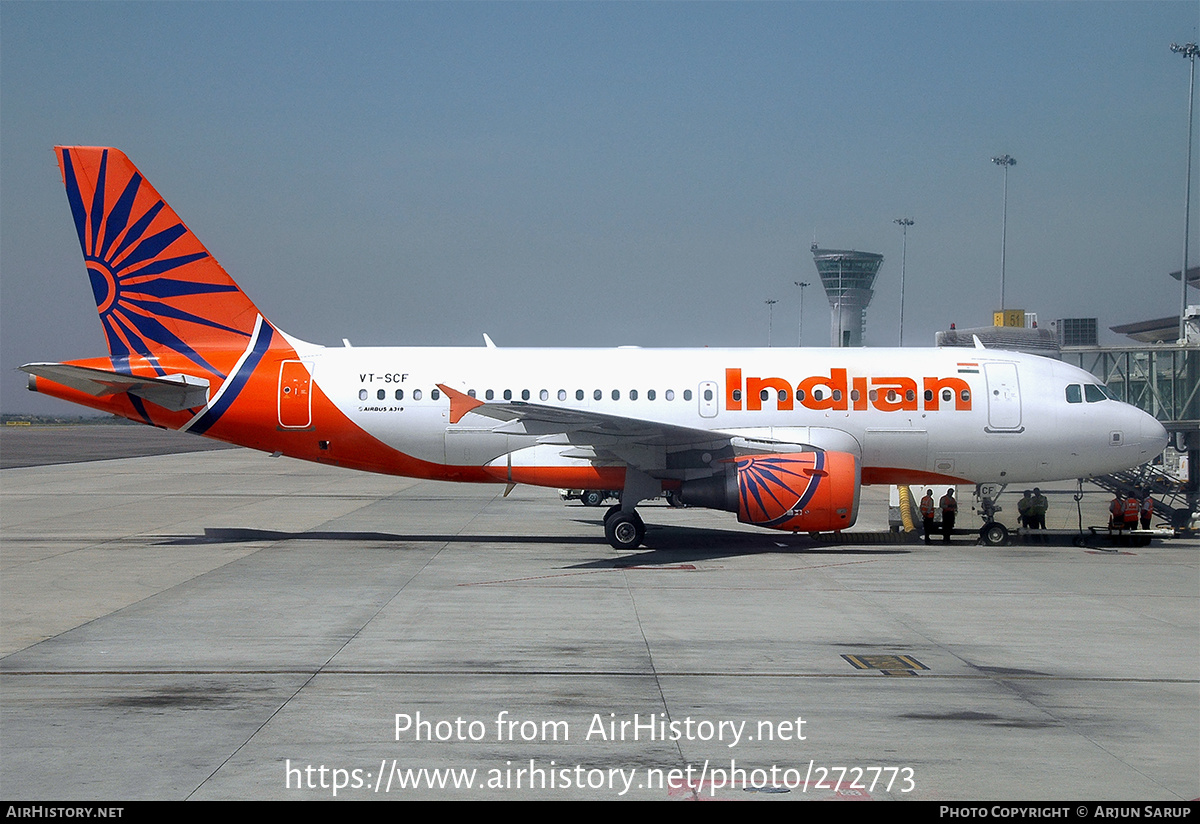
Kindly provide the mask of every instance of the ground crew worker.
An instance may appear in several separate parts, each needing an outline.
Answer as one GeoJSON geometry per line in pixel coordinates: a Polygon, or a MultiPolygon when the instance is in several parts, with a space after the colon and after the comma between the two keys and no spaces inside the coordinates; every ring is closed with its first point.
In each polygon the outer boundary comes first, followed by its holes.
{"type": "Polygon", "coordinates": [[[1136,495],[1131,495],[1124,501],[1123,514],[1124,527],[1128,529],[1137,529],[1141,505],[1136,495]]]}
{"type": "Polygon", "coordinates": [[[1046,530],[1045,518],[1048,507],[1048,499],[1041,493],[1039,488],[1034,488],[1032,502],[1030,506],[1030,528],[1046,530]]]}
{"type": "Polygon", "coordinates": [[[958,506],[957,502],[954,497],[954,489],[948,488],[946,494],[941,498],[939,503],[942,517],[942,531],[945,543],[950,542],[950,536],[953,530],[958,506]]]}
{"type": "Polygon", "coordinates": [[[1024,495],[1018,502],[1019,523],[1022,528],[1029,528],[1029,509],[1033,502],[1031,490],[1025,490],[1024,495]]]}
{"type": "Polygon", "coordinates": [[[1144,531],[1150,529],[1150,525],[1153,512],[1154,503],[1149,491],[1145,489],[1140,505],[1141,527],[1144,531]]]}
{"type": "Polygon", "coordinates": [[[930,544],[934,528],[935,504],[932,489],[927,489],[925,496],[922,499],[919,506],[923,524],[924,540],[926,544],[930,544]]]}
{"type": "Polygon", "coordinates": [[[1122,529],[1124,526],[1124,501],[1118,492],[1110,504],[1110,529],[1122,529]]]}

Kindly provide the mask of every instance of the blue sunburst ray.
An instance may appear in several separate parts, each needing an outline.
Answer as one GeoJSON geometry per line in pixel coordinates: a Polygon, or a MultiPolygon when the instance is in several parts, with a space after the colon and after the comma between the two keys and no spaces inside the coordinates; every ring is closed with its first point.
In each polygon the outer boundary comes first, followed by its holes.
{"type": "MultiPolygon", "coordinates": [[[[153,262],[135,271],[122,273],[118,276],[124,288],[129,283],[140,278],[150,278],[183,266],[195,261],[207,258],[209,254],[202,252],[153,262]]],[[[187,281],[166,279],[154,277],[152,281],[147,279],[146,284],[158,281],[169,284],[193,284],[199,289],[206,292],[219,291],[236,291],[236,287],[225,285],[216,286],[198,281],[187,281]]],[[[164,290],[165,297],[199,293],[181,291],[172,293],[164,290]]],[[[167,291],[173,287],[166,287],[167,291]]]]}
{"type": "Polygon", "coordinates": [[[164,202],[160,199],[132,226],[120,243],[118,247],[108,259],[114,262],[128,247],[139,239],[153,220],[164,207],[164,202]]]}
{"type": "Polygon", "coordinates": [[[100,227],[104,218],[104,199],[108,152],[104,151],[102,155],[92,203],[90,218],[91,240],[91,247],[94,251],[97,245],[100,227]]]}
{"type": "Polygon", "coordinates": [[[134,250],[119,263],[114,266],[114,272],[119,272],[145,261],[151,260],[160,254],[180,237],[187,233],[187,229],[181,224],[177,224],[143,239],[134,250]]]}
{"type": "Polygon", "coordinates": [[[136,352],[149,362],[160,376],[166,373],[158,365],[154,355],[125,316],[117,312],[112,312],[107,321],[112,327],[115,335],[123,340],[124,358],[136,352]]]}
{"type": "Polygon", "coordinates": [[[139,300],[127,296],[122,298],[123,304],[138,308],[146,312],[185,321],[249,338],[251,334],[218,323],[163,303],[155,301],[139,300]]]}
{"type": "Polygon", "coordinates": [[[131,324],[142,337],[172,350],[186,357],[202,367],[224,379],[225,374],[210,364],[191,347],[179,338],[155,318],[130,311],[123,306],[122,320],[131,324]]]}
{"type": "Polygon", "coordinates": [[[142,177],[135,172],[106,218],[105,225],[105,234],[102,248],[98,250],[98,256],[103,258],[128,224],[128,220],[137,194],[140,188],[142,177]]]}
{"type": "Polygon", "coordinates": [[[87,215],[74,167],[71,161],[69,152],[65,148],[62,152],[64,174],[67,193],[72,214],[76,227],[82,253],[87,257],[86,229],[87,215]]]}

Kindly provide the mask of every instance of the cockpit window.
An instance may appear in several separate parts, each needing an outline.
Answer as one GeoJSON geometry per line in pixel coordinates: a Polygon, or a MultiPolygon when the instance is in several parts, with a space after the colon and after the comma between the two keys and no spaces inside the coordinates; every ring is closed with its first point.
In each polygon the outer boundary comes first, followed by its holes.
{"type": "Polygon", "coordinates": [[[1107,399],[1107,394],[1100,386],[1092,384],[1084,384],[1085,398],[1088,403],[1092,403],[1101,401],[1107,399]]]}
{"type": "Polygon", "coordinates": [[[1070,403],[1082,403],[1082,390],[1080,385],[1076,384],[1071,384],[1066,387],[1066,400],[1070,403]]]}

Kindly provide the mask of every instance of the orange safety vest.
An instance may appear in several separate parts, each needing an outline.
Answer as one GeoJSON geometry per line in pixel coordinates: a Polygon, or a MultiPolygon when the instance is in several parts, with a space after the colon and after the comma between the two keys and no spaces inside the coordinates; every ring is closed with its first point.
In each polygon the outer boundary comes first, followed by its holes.
{"type": "Polygon", "coordinates": [[[920,507],[920,511],[924,519],[925,518],[933,518],[935,513],[935,504],[932,496],[926,496],[921,500],[920,507]]]}
{"type": "Polygon", "coordinates": [[[1124,519],[1128,522],[1132,522],[1137,521],[1140,508],[1140,503],[1135,497],[1131,496],[1126,501],[1124,507],[1124,519]]]}

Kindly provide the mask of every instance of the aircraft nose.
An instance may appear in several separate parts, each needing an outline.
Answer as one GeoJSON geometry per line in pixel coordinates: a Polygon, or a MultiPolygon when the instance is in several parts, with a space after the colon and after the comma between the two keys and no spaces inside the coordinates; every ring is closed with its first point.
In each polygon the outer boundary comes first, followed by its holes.
{"type": "Polygon", "coordinates": [[[1154,454],[1160,454],[1166,447],[1170,438],[1164,426],[1152,416],[1143,412],[1141,420],[1140,437],[1144,446],[1154,454]]]}
{"type": "Polygon", "coordinates": [[[1137,419],[1129,428],[1128,433],[1131,437],[1136,432],[1136,447],[1143,461],[1151,460],[1162,452],[1169,442],[1170,438],[1164,426],[1151,415],[1139,409],[1134,409],[1137,419]]]}

